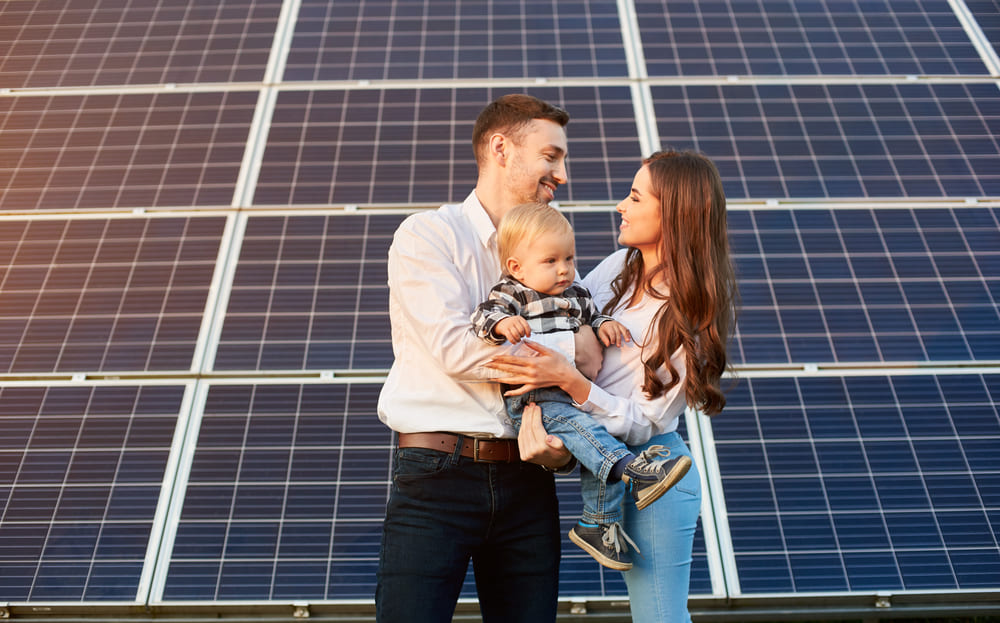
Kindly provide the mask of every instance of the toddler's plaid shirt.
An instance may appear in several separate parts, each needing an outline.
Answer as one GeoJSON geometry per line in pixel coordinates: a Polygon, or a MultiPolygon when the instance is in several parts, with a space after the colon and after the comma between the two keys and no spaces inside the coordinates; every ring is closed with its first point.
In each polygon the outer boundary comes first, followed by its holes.
{"type": "Polygon", "coordinates": [[[560,295],[547,295],[528,288],[510,276],[506,276],[491,289],[488,300],[478,306],[471,318],[477,336],[495,345],[503,344],[505,337],[494,333],[495,324],[510,316],[519,315],[528,320],[532,333],[542,334],[560,331],[576,331],[584,324],[590,324],[595,330],[612,317],[599,314],[588,290],[575,282],[560,295]]]}

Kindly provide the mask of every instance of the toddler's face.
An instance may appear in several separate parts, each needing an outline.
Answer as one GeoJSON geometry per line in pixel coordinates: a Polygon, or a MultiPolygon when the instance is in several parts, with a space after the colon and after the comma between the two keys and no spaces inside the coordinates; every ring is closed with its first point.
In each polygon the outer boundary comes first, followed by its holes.
{"type": "Polygon", "coordinates": [[[528,241],[523,241],[516,246],[513,256],[507,260],[507,268],[512,276],[527,287],[545,294],[559,295],[571,285],[575,276],[575,246],[572,232],[559,233],[545,232],[528,241]]]}

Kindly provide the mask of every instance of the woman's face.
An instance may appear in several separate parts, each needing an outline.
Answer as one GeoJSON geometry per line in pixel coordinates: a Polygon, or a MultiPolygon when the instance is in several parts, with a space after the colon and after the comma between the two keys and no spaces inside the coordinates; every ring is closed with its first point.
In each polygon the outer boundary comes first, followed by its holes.
{"type": "Polygon", "coordinates": [[[652,194],[650,173],[647,166],[643,166],[636,173],[629,196],[619,203],[616,208],[622,218],[619,230],[618,242],[622,245],[638,249],[645,255],[650,252],[654,253],[658,252],[661,236],[661,212],[659,199],[652,194]]]}

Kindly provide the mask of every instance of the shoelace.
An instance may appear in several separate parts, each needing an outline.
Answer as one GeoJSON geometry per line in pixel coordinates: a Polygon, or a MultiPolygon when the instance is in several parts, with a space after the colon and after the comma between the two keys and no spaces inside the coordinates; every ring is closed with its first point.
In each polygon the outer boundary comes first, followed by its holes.
{"type": "Polygon", "coordinates": [[[669,457],[671,453],[669,449],[662,445],[652,445],[641,453],[638,457],[644,462],[638,468],[640,471],[649,472],[655,471],[655,467],[658,462],[656,459],[665,459],[669,457]]]}
{"type": "Polygon", "coordinates": [[[671,451],[662,445],[652,445],[641,453],[641,456],[645,458],[647,461],[651,461],[655,458],[661,457],[665,458],[670,457],[671,451]]]}
{"type": "Polygon", "coordinates": [[[638,553],[642,553],[632,539],[627,534],[619,522],[612,522],[602,536],[602,541],[606,547],[614,549],[617,554],[623,551],[628,551],[628,544],[638,553]]]}

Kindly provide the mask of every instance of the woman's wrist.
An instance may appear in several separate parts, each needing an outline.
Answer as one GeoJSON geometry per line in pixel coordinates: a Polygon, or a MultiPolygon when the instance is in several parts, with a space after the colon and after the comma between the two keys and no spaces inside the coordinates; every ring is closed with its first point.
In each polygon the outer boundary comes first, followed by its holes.
{"type": "Polygon", "coordinates": [[[591,390],[592,382],[578,371],[574,370],[574,372],[561,387],[577,404],[583,404],[588,400],[591,390]]]}

